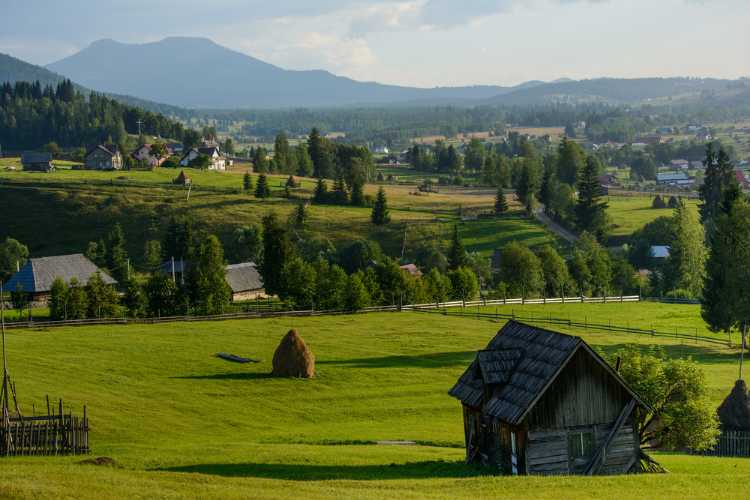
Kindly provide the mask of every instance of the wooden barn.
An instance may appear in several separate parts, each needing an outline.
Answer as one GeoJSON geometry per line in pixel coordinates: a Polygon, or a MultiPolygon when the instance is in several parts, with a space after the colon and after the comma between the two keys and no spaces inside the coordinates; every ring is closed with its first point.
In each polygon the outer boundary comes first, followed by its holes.
{"type": "Polygon", "coordinates": [[[467,463],[486,466],[506,474],[562,475],[567,474],[621,474],[640,471],[641,460],[650,460],[641,450],[635,420],[635,412],[649,409],[616,372],[580,338],[549,331],[510,320],[484,350],[478,352],[475,359],[449,393],[462,402],[463,410],[467,463]]]}

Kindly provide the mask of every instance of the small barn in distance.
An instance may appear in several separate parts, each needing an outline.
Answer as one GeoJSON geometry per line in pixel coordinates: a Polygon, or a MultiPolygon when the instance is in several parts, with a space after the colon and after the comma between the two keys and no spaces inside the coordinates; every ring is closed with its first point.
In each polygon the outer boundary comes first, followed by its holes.
{"type": "Polygon", "coordinates": [[[58,277],[67,283],[75,278],[81,286],[85,285],[91,277],[98,272],[105,284],[116,285],[116,281],[82,254],[74,254],[72,255],[56,256],[30,259],[16,274],[11,277],[5,285],[6,290],[11,291],[19,290],[28,293],[32,301],[39,302],[47,302],[54,282],[58,277]]]}
{"type": "Polygon", "coordinates": [[[26,151],[22,155],[21,159],[23,171],[42,172],[50,172],[55,170],[55,169],[52,163],[52,155],[47,152],[26,151]]]}
{"type": "Polygon", "coordinates": [[[633,412],[648,408],[615,371],[580,338],[549,331],[510,320],[485,349],[478,352],[476,358],[450,391],[451,395],[462,402],[463,410],[467,462],[486,466],[506,474],[562,475],[567,474],[621,474],[640,471],[641,458],[645,457],[641,449],[633,412]]]}
{"type": "Polygon", "coordinates": [[[226,266],[226,280],[232,291],[232,301],[238,302],[262,298],[266,296],[262,278],[255,264],[251,262],[231,265],[226,266]]]}

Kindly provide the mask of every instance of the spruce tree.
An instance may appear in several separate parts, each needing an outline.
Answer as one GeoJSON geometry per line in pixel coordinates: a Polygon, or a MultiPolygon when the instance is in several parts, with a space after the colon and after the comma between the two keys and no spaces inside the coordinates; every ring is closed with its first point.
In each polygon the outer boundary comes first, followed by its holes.
{"type": "Polygon", "coordinates": [[[375,202],[372,210],[371,219],[375,225],[384,225],[390,222],[390,217],[387,202],[386,194],[382,186],[381,186],[378,191],[375,202]]]}
{"type": "Polygon", "coordinates": [[[600,169],[600,163],[595,157],[591,156],[586,162],[585,166],[582,171],[578,183],[578,201],[575,208],[576,222],[579,230],[591,233],[600,241],[604,238],[607,230],[607,218],[606,211],[609,205],[602,198],[604,194],[598,178],[600,169]]]}
{"type": "Polygon", "coordinates": [[[455,225],[452,237],[451,244],[448,254],[448,258],[449,268],[452,270],[456,270],[466,265],[468,260],[468,256],[459,233],[458,225],[455,225]]]}
{"type": "Polygon", "coordinates": [[[351,188],[350,203],[354,206],[365,206],[366,203],[364,194],[363,185],[361,182],[354,182],[351,188]]]}
{"type": "Polygon", "coordinates": [[[260,271],[264,281],[264,287],[267,293],[273,295],[283,295],[284,289],[283,270],[294,255],[294,248],[285,227],[279,221],[277,217],[273,212],[264,217],[262,222],[263,228],[263,259],[260,267],[260,271]]]}
{"type": "Polygon", "coordinates": [[[715,227],[715,221],[721,211],[721,205],[726,199],[725,193],[731,190],[736,192],[737,182],[730,159],[726,152],[721,147],[717,153],[712,143],[707,148],[706,157],[704,161],[705,172],[704,183],[699,189],[699,194],[701,201],[699,208],[701,221],[706,229],[706,235],[710,239],[715,227]]]}
{"type": "Polygon", "coordinates": [[[216,236],[210,235],[202,242],[195,264],[189,268],[189,289],[193,304],[200,314],[218,314],[223,313],[225,306],[231,301],[231,290],[226,281],[226,272],[223,247],[216,236]]]}
{"type": "Polygon", "coordinates": [[[265,198],[270,197],[270,188],[268,184],[267,178],[265,174],[261,174],[258,179],[255,191],[255,198],[265,198]]]}
{"type": "Polygon", "coordinates": [[[293,220],[295,227],[299,228],[303,227],[307,219],[307,214],[304,202],[300,202],[296,207],[293,220]]]}
{"type": "Polygon", "coordinates": [[[249,193],[253,191],[253,183],[252,178],[249,172],[244,173],[243,182],[243,187],[244,191],[249,193]]]}
{"type": "Polygon", "coordinates": [[[501,215],[507,212],[509,207],[507,201],[503,188],[499,187],[496,194],[495,205],[494,209],[496,215],[501,215]]]}
{"type": "Polygon", "coordinates": [[[344,178],[343,176],[339,176],[334,183],[332,192],[331,193],[331,199],[334,204],[343,205],[349,204],[349,196],[344,178]]]}
{"type": "Polygon", "coordinates": [[[706,267],[706,276],[702,300],[702,315],[712,331],[729,331],[734,328],[742,328],[750,319],[750,303],[747,299],[750,295],[750,256],[750,205],[745,199],[736,199],[725,213],[719,213],[715,221],[714,233],[711,239],[710,252],[706,267]]]}
{"type": "Polygon", "coordinates": [[[121,226],[118,222],[113,228],[108,235],[107,250],[107,266],[118,281],[123,282],[127,281],[128,267],[128,255],[125,249],[125,237],[121,226]]]}
{"type": "Polygon", "coordinates": [[[320,204],[326,204],[329,200],[329,196],[328,189],[326,181],[322,179],[318,179],[314,192],[313,199],[314,202],[320,204]]]}

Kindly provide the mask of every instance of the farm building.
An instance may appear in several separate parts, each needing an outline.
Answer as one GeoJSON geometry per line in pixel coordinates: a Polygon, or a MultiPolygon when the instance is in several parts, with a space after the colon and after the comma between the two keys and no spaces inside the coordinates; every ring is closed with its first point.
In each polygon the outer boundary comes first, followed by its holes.
{"type": "Polygon", "coordinates": [[[206,156],[208,159],[208,170],[225,171],[227,166],[231,166],[231,161],[226,159],[217,146],[205,146],[204,147],[192,148],[187,151],[179,162],[182,167],[189,167],[199,156],[206,156]]]}
{"type": "Polygon", "coordinates": [[[685,172],[665,172],[661,173],[657,173],[657,184],[661,185],[680,186],[688,186],[693,184],[694,180],[689,177],[685,172]]]}
{"type": "MultiPolygon", "coordinates": [[[[251,262],[229,265],[226,266],[226,280],[232,292],[232,300],[236,302],[256,299],[266,297],[263,281],[255,263],[251,262]]],[[[160,272],[174,277],[175,281],[179,282],[183,282],[185,273],[189,272],[190,264],[181,260],[171,260],[163,263],[160,267],[160,272]]]]}
{"type": "Polygon", "coordinates": [[[266,297],[262,278],[256,267],[255,263],[250,262],[226,266],[226,280],[232,290],[232,300],[236,302],[249,300],[266,297]]]}
{"type": "Polygon", "coordinates": [[[93,170],[120,170],[123,166],[123,158],[117,146],[113,144],[102,144],[90,149],[85,156],[85,168],[93,170]]]}
{"type": "Polygon", "coordinates": [[[131,157],[135,160],[153,168],[161,166],[167,159],[165,156],[157,155],[152,154],[152,148],[151,144],[143,144],[131,153],[131,157]]]}
{"type": "Polygon", "coordinates": [[[483,351],[478,352],[475,359],[449,393],[462,402],[463,410],[467,462],[487,466],[507,474],[531,474],[550,475],[573,474],[621,474],[638,471],[641,459],[649,460],[641,450],[634,417],[636,411],[648,408],[615,371],[581,339],[516,322],[509,321],[483,351]]]}
{"type": "Polygon", "coordinates": [[[401,270],[416,278],[420,278],[423,274],[419,268],[414,264],[413,263],[411,264],[407,264],[399,266],[401,270]]]}
{"type": "Polygon", "coordinates": [[[24,171],[49,172],[56,170],[52,164],[52,154],[45,152],[28,151],[23,153],[21,158],[22,166],[24,171]]]}
{"type": "Polygon", "coordinates": [[[31,300],[38,302],[47,302],[54,281],[59,278],[68,283],[75,278],[83,287],[91,277],[98,272],[106,284],[115,285],[116,281],[82,254],[74,254],[72,255],[56,256],[30,259],[16,274],[11,277],[5,285],[5,289],[9,291],[21,290],[31,295],[31,300]]]}

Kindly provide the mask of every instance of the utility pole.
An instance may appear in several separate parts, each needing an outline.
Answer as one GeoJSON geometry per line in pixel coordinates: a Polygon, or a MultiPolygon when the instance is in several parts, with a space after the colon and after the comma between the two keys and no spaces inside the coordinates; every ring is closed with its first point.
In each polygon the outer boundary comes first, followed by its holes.
{"type": "Polygon", "coordinates": [[[138,126],[138,132],[139,138],[141,135],[141,126],[143,123],[143,121],[139,119],[136,122],[138,126]]]}

